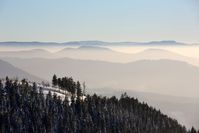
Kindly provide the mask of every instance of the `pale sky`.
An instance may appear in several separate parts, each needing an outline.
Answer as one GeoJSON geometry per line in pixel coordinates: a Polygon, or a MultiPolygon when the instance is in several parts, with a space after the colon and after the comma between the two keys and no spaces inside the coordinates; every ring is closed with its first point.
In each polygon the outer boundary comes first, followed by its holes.
{"type": "Polygon", "coordinates": [[[143,41],[166,40],[174,40],[182,42],[197,43],[199,42],[199,0],[0,0],[0,41],[48,41],[63,42],[70,41],[91,40],[114,41],[143,41]]]}

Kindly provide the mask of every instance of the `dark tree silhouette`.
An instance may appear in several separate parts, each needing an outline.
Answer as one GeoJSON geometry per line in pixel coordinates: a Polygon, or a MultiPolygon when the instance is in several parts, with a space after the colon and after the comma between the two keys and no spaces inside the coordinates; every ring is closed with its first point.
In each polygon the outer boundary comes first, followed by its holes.
{"type": "Polygon", "coordinates": [[[77,81],[76,86],[77,91],[77,95],[78,99],[80,96],[81,98],[83,94],[82,93],[82,89],[79,81],[77,81]]]}
{"type": "Polygon", "coordinates": [[[53,86],[57,86],[58,84],[58,80],[56,75],[55,74],[53,75],[52,84],[53,86]]]}
{"type": "MultiPolygon", "coordinates": [[[[70,97],[66,96],[64,100],[61,100],[59,96],[50,92],[44,96],[42,87],[38,88],[36,84],[30,85],[25,79],[21,82],[13,81],[7,78],[5,84],[0,81],[0,133],[96,133],[165,133],[197,133],[193,127],[189,132],[175,120],[163,114],[159,111],[149,106],[145,103],[140,103],[137,98],[129,97],[125,92],[119,99],[114,96],[110,98],[96,95],[86,95],[84,100],[80,100],[73,95],[70,97]]],[[[81,84],[79,82],[75,82],[69,78],[65,78],[68,83],[60,84],[69,88],[81,88],[81,84]]],[[[77,97],[81,95],[77,89],[77,97]]]]}

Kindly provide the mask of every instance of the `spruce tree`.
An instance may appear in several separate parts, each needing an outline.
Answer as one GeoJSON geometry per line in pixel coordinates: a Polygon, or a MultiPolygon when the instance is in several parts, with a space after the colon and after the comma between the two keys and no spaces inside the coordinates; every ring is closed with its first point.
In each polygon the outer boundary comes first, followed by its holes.
{"type": "Polygon", "coordinates": [[[82,95],[82,91],[81,86],[79,81],[78,80],[76,86],[77,92],[77,96],[79,99],[82,95]]]}
{"type": "Polygon", "coordinates": [[[58,84],[58,83],[57,77],[54,73],[52,81],[53,86],[57,86],[58,84]]]}

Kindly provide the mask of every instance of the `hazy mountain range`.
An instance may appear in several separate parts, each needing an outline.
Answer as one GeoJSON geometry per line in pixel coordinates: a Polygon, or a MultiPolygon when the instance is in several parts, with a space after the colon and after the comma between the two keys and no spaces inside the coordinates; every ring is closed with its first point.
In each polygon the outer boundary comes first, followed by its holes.
{"type": "Polygon", "coordinates": [[[88,60],[86,59],[93,60],[98,60],[112,62],[119,62],[124,63],[136,61],[141,60],[149,60],[168,59],[182,61],[187,62],[193,65],[199,66],[199,60],[198,58],[188,57],[178,54],[165,50],[152,48],[142,51],[138,53],[133,54],[129,54],[125,53],[117,52],[107,48],[97,47],[92,47],[92,51],[90,46],[87,46],[87,47],[83,49],[82,47],[76,48],[66,48],[62,50],[55,53],[53,54],[57,57],[69,57],[75,59],[81,59],[88,60]]]}
{"type": "MultiPolygon", "coordinates": [[[[90,45],[86,42],[70,42],[70,44],[61,44],[65,46],[74,44],[78,47],[66,47],[63,49],[53,53],[42,49],[37,49],[17,51],[0,51],[0,59],[5,60],[0,62],[0,77],[5,78],[5,76],[22,78],[26,78],[33,81],[37,81],[48,80],[50,83],[52,75],[56,73],[59,76],[71,76],[82,82],[85,81],[87,86],[87,91],[90,93],[95,92],[99,94],[110,96],[115,95],[119,96],[122,92],[127,91],[132,96],[138,97],[140,100],[145,101],[156,108],[160,108],[163,112],[176,119],[187,126],[193,125],[198,128],[199,119],[197,118],[199,110],[199,81],[199,59],[185,56],[161,49],[152,48],[133,54],[117,52],[111,49],[107,48],[104,42],[95,42],[97,41],[89,42],[90,45]]],[[[30,45],[40,45],[40,43],[38,42],[30,45]]],[[[16,45],[13,41],[9,46],[16,45]]],[[[24,44],[19,46],[25,46],[28,44],[24,42],[24,44]]],[[[49,43],[45,43],[42,45],[49,45],[49,43]]],[[[180,44],[181,47],[187,44],[180,44]]],[[[168,42],[160,42],[165,44],[168,42]]],[[[51,44],[53,47],[54,43],[51,44]]]]}
{"type": "Polygon", "coordinates": [[[14,65],[30,73],[50,81],[53,74],[55,73],[61,76],[67,75],[75,78],[81,81],[86,81],[86,82],[90,88],[110,88],[132,90],[132,89],[141,91],[146,92],[152,92],[171,95],[180,96],[195,97],[199,97],[199,92],[198,88],[199,84],[199,68],[191,65],[184,62],[171,60],[143,60],[124,64],[120,63],[113,63],[100,61],[84,60],[78,60],[66,58],[53,59],[35,58],[30,59],[10,58],[5,58],[5,60],[14,65]]]}
{"type": "Polygon", "coordinates": [[[21,79],[25,78],[29,80],[37,82],[41,82],[42,80],[42,79],[36,76],[30,74],[10,64],[4,61],[0,60],[0,78],[5,78],[7,76],[11,78],[17,79],[21,80],[21,79]]]}
{"type": "Polygon", "coordinates": [[[63,46],[70,46],[68,45],[77,46],[86,46],[84,45],[93,46],[102,46],[113,45],[118,46],[116,45],[131,46],[163,46],[180,46],[193,45],[197,45],[195,44],[188,44],[180,42],[177,42],[173,40],[162,40],[164,41],[160,41],[142,42],[113,42],[95,41],[75,41],[59,43],[55,42],[23,42],[17,42],[13,41],[7,42],[0,42],[0,46],[56,46],[60,45],[63,46]]]}
{"type": "Polygon", "coordinates": [[[49,52],[45,50],[41,49],[32,49],[34,50],[29,50],[13,51],[0,51],[0,57],[12,57],[27,58],[41,57],[45,58],[52,57],[52,54],[49,52]]]}
{"type": "Polygon", "coordinates": [[[129,54],[115,51],[111,49],[106,47],[92,46],[79,46],[81,47],[73,48],[67,47],[63,49],[53,53],[42,49],[23,50],[19,51],[0,51],[0,57],[8,57],[29,58],[62,58],[66,57],[75,59],[90,60],[95,60],[113,62],[126,63],[141,60],[149,60],[168,59],[182,61],[187,62],[193,65],[199,66],[199,60],[198,58],[188,57],[178,54],[166,50],[154,48],[150,48],[141,52],[133,54],[129,54]]]}
{"type": "MultiPolygon", "coordinates": [[[[193,96],[189,90],[187,93],[187,88],[191,88],[193,92],[194,91],[198,91],[197,87],[199,86],[197,81],[199,78],[198,68],[191,65],[199,66],[199,59],[183,56],[166,50],[158,49],[148,49],[138,53],[134,54],[129,54],[117,52],[105,47],[91,46],[81,46],[77,48],[66,48],[54,53],[49,52],[45,50],[39,49],[28,50],[20,51],[4,51],[0,52],[0,57],[4,59],[15,66],[32,74],[47,80],[55,73],[60,74],[60,76],[64,76],[66,74],[70,76],[76,77],[82,81],[86,81],[89,85],[89,86],[94,88],[98,87],[102,88],[107,87],[122,89],[120,88],[130,89],[135,88],[140,91],[151,91],[156,93],[160,92],[164,94],[173,94],[178,95],[177,92],[184,90],[180,95],[193,96]]],[[[199,96],[196,92],[194,95],[199,96]]]]}

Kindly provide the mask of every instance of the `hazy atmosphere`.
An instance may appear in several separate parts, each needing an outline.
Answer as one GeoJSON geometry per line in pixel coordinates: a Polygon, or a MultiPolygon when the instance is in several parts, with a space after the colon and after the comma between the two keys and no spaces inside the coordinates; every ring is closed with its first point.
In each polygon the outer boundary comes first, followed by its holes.
{"type": "MultiPolygon", "coordinates": [[[[106,0],[95,1],[91,0],[82,1],[58,0],[60,1],[50,0],[0,0],[0,86],[3,100],[15,108],[15,114],[10,111],[6,111],[0,108],[0,114],[2,118],[6,117],[6,113],[9,112],[10,116],[6,122],[12,121],[12,115],[16,115],[15,124],[24,126],[16,126],[17,131],[27,132],[31,125],[26,126],[26,118],[21,117],[17,117],[19,110],[29,110],[24,106],[22,107],[10,102],[22,98],[26,101],[20,104],[25,104],[27,99],[39,100],[31,104],[36,105],[46,101],[45,109],[38,105],[41,111],[51,107],[48,97],[51,97],[48,91],[51,91],[54,96],[52,100],[57,101],[52,107],[59,117],[55,118],[45,118],[46,122],[51,122],[50,126],[45,126],[46,129],[41,129],[32,126],[31,131],[40,132],[40,131],[49,132],[79,132],[84,131],[78,128],[83,127],[81,115],[86,112],[86,118],[83,120],[95,123],[95,116],[103,114],[102,110],[106,108],[118,110],[126,111],[125,114],[114,113],[114,117],[110,111],[111,117],[107,116],[103,115],[96,119],[103,121],[107,117],[106,122],[113,123],[111,128],[106,123],[107,128],[91,126],[88,132],[118,132],[122,129],[116,128],[114,124],[121,122],[128,116],[129,126],[123,128],[127,131],[138,133],[146,133],[149,127],[151,132],[164,133],[198,133],[189,131],[193,127],[192,131],[199,128],[199,36],[199,2],[196,0],[169,0],[165,1],[155,0],[126,0],[122,1],[106,0]],[[91,105],[86,103],[93,98],[94,100],[93,104],[99,105],[96,101],[94,93],[102,100],[99,108],[101,109],[97,114],[84,111],[91,105]],[[108,98],[114,96],[117,98],[121,106],[114,101],[110,107],[101,105],[105,96],[108,98]],[[78,123],[80,127],[64,128],[64,124],[56,123],[63,118],[67,118],[67,122],[78,123]],[[62,106],[75,116],[71,118],[64,114],[59,116],[58,106],[62,106]],[[129,103],[129,97],[138,98],[140,108],[144,108],[143,114],[139,117],[139,110],[135,99],[129,103]],[[19,90],[13,93],[5,88],[14,87],[17,83],[19,90]],[[152,112],[160,114],[158,119],[153,115],[148,115],[152,112]],[[160,130],[155,130],[155,124],[150,127],[147,123],[157,123],[156,127],[160,130]],[[139,121],[144,121],[146,115],[146,128],[139,125],[145,125],[139,121]],[[30,93],[22,90],[29,85],[30,93]],[[79,106],[80,102],[86,109],[81,110],[79,106]],[[40,100],[36,99],[42,94],[44,96],[40,100]],[[161,117],[162,123],[160,127],[158,122],[161,117]],[[72,85],[77,90],[69,90],[72,85]],[[151,112],[145,111],[146,107],[151,109],[151,112]],[[128,96],[120,95],[126,91],[128,96]],[[108,121],[107,119],[113,117],[114,121],[108,121]],[[72,112],[69,110],[77,110],[76,114],[72,112]],[[132,110],[124,106],[132,106],[132,110]],[[131,125],[132,119],[136,124],[131,125]],[[127,130],[128,127],[138,126],[127,130]],[[171,130],[167,131],[167,125],[171,130]],[[73,83],[73,79],[78,82],[73,83]],[[9,99],[5,95],[10,95],[9,99]],[[121,102],[124,98],[126,102],[121,102]],[[69,103],[65,106],[65,101],[69,103]]],[[[2,123],[0,132],[12,132],[15,127],[11,125],[10,129],[7,131],[2,123]]],[[[33,125],[38,122],[31,119],[33,125]]],[[[45,123],[42,117],[40,123],[45,123]]],[[[1,102],[1,107],[5,104],[1,102]]],[[[34,113],[29,116],[35,116],[34,113]]],[[[29,112],[33,111],[32,107],[29,112]]],[[[98,111],[98,107],[94,111],[98,111]]]]}

